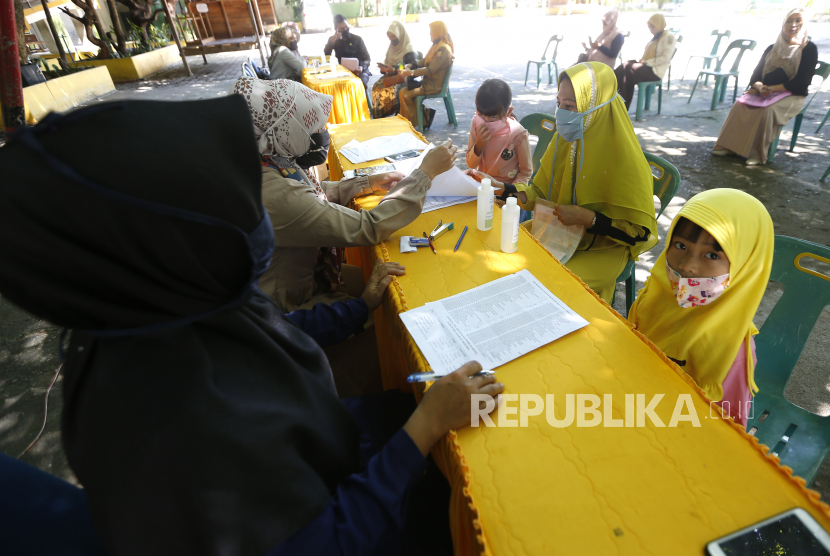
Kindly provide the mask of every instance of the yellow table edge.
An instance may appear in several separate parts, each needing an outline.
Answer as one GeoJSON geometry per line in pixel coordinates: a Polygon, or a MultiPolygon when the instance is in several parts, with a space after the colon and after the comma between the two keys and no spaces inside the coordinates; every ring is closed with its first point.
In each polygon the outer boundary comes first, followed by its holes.
{"type": "MultiPolygon", "coordinates": [[[[700,396],[712,407],[717,407],[721,415],[742,437],[748,441],[773,465],[801,490],[812,505],[830,519],[830,505],[820,500],[820,493],[806,487],[806,481],[802,478],[794,475],[790,467],[781,465],[779,456],[769,455],[769,447],[760,443],[757,437],[750,435],[724,411],[718,406],[712,406],[712,401],[690,376],[684,372],[652,342],[592,290],[577,276],[560,263],[565,270],[610,312],[614,315],[656,354],[700,396]]],[[[442,446],[435,446],[437,451],[448,450],[453,457],[463,476],[463,494],[467,501],[470,512],[470,520],[482,554],[489,556],[493,554],[489,548],[477,505],[470,490],[471,480],[465,456],[461,448],[455,431],[450,431],[442,440],[442,446]]],[[[388,289],[390,300],[398,314],[409,310],[403,290],[397,279],[393,277],[392,286],[388,289]]],[[[430,368],[408,331],[405,337],[407,349],[413,355],[420,372],[429,372],[430,368]]],[[[391,261],[386,244],[382,242],[373,248],[373,254],[376,259],[386,262],[391,261]]],[[[543,251],[556,260],[550,252],[534,237],[521,226],[521,232],[540,247],[543,251]]],[[[416,390],[416,396],[420,398],[423,393],[416,390]]]]}

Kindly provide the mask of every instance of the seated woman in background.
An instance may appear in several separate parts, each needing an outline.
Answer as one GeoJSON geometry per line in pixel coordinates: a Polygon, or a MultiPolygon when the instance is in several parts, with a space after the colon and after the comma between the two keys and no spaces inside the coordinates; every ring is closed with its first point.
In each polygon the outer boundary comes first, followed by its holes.
{"type": "Polygon", "coordinates": [[[597,37],[596,41],[592,41],[589,35],[588,44],[582,43],[585,53],[579,55],[578,62],[593,61],[601,62],[613,68],[622,46],[624,42],[624,37],[616,25],[619,14],[618,10],[609,10],[602,18],[603,32],[597,37]]]}
{"type": "MultiPolygon", "coordinates": [[[[62,437],[69,464],[84,489],[92,519],[109,556],[384,554],[452,554],[449,526],[449,486],[426,456],[441,436],[470,424],[471,394],[498,395],[504,388],[492,377],[473,377],[482,367],[473,361],[433,384],[416,407],[414,396],[391,390],[375,396],[339,400],[328,363],[320,347],[257,289],[257,279],[268,262],[274,239],[263,207],[257,147],[244,101],[235,95],[216,99],[180,102],[130,101],[97,104],[65,116],[52,115],[40,127],[21,130],[0,151],[0,294],[28,312],[72,331],[66,348],[62,437]],[[82,155],[88,144],[106,130],[111,140],[103,144],[100,161],[82,155]],[[198,147],[183,155],[174,147],[190,132],[198,147]],[[71,253],[72,265],[49,266],[71,253]],[[119,164],[128,164],[134,171],[117,174],[119,164]],[[160,126],[170,133],[158,138],[160,126]]],[[[34,528],[10,531],[4,521],[3,545],[34,547],[36,542],[14,542],[17,535],[45,535],[34,528]]],[[[38,517],[59,519],[68,502],[53,490],[53,503],[38,517]]],[[[51,554],[82,553],[75,543],[51,554]]],[[[61,525],[44,527],[52,534],[61,525]]]]}
{"type": "MultiPolygon", "coordinates": [[[[313,143],[321,142],[332,104],[330,96],[315,92],[297,83],[285,80],[267,81],[244,77],[237,81],[232,91],[244,97],[250,110],[262,159],[262,197],[274,231],[276,246],[269,266],[258,285],[284,312],[310,307],[317,303],[330,303],[359,296],[363,288],[362,268],[342,264],[339,248],[375,245],[419,216],[432,179],[452,167],[456,149],[449,144],[430,151],[421,166],[407,178],[396,172],[318,183],[310,178],[298,165],[297,159],[317,147],[313,143]],[[346,207],[354,197],[389,191],[375,208],[358,212],[346,207]]],[[[404,274],[401,268],[392,274],[404,274]]]]}
{"type": "Polygon", "coordinates": [[[298,51],[298,41],[293,29],[287,26],[276,28],[272,33],[270,43],[271,53],[268,60],[269,68],[269,79],[290,79],[299,82],[302,80],[302,71],[304,67],[304,62],[298,51]]]}
{"type": "Polygon", "coordinates": [[[636,84],[645,81],[661,81],[669,66],[676,47],[676,38],[666,30],[666,20],[662,14],[655,14],[648,21],[648,27],[653,36],[652,40],[647,45],[641,61],[630,60],[618,66],[614,71],[616,75],[620,93],[625,101],[626,110],[630,107],[636,84]]]}
{"type": "Polygon", "coordinates": [[[399,113],[398,93],[404,85],[402,76],[400,83],[388,86],[384,85],[383,80],[398,75],[399,64],[407,65],[416,63],[417,55],[411,43],[403,24],[398,21],[393,21],[389,27],[387,33],[390,43],[383,63],[377,63],[383,77],[377,81],[372,88],[373,104],[378,117],[386,117],[399,113]]]}
{"type": "Polygon", "coordinates": [[[817,63],[817,46],[808,39],[802,10],[797,8],[787,14],[782,30],[775,43],[767,48],[752,75],[746,94],[757,98],[760,102],[743,97],[733,105],[720,133],[712,154],[720,156],[735,154],[747,158],[746,165],[765,164],[770,146],[786,123],[798,114],[804,105],[817,63]]]}
{"type": "MultiPolygon", "coordinates": [[[[658,240],[653,198],[653,178],[622,100],[618,97],[616,80],[610,67],[598,61],[574,65],[559,76],[556,118],[556,132],[541,161],[537,172],[529,184],[503,184],[493,179],[497,195],[516,196],[522,209],[532,211],[538,198],[558,203],[555,212],[564,225],[583,225],[586,229],[574,255],[565,265],[608,303],[612,302],[617,278],[629,260],[637,260],[638,255],[649,250],[658,240]]],[[[481,173],[473,172],[477,180],[487,176],[481,173]]]]}
{"type": "MultiPolygon", "coordinates": [[[[415,109],[417,96],[433,94],[440,92],[454,58],[454,46],[445,23],[441,21],[436,21],[429,24],[432,45],[422,62],[416,67],[403,70],[400,74],[407,77],[411,76],[421,77],[423,81],[408,80],[406,88],[401,89],[399,94],[400,104],[400,113],[410,121],[414,126],[418,126],[418,118],[415,109]]],[[[429,128],[435,113],[433,109],[429,117],[424,118],[425,128],[429,128]]]]}

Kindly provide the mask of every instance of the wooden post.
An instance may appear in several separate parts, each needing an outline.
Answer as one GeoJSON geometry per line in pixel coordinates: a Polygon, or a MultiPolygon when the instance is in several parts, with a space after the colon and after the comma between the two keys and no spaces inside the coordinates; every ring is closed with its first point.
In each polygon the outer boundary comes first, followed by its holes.
{"type": "Polygon", "coordinates": [[[262,67],[267,67],[267,60],[263,50],[261,38],[258,30],[254,13],[251,3],[254,0],[245,0],[248,7],[249,14],[254,32],[257,46],[261,55],[262,67]]]}
{"type": "Polygon", "coordinates": [[[161,0],[162,6],[170,27],[172,37],[175,42],[178,49],[188,76],[193,76],[192,72],[187,61],[185,53],[182,47],[176,26],[172,16],[170,10],[167,0],[161,0]]]}
{"type": "MultiPolygon", "coordinates": [[[[267,35],[266,34],[258,3],[258,0],[251,0],[259,27],[260,33],[263,37],[267,35]]],[[[263,40],[263,43],[267,51],[267,45],[265,45],[263,40]]],[[[270,55],[270,51],[268,54],[270,55]]]]}
{"type": "Polygon", "coordinates": [[[221,0],[219,0],[219,3],[223,16],[230,38],[234,37],[224,5],[224,2],[221,0]]]}

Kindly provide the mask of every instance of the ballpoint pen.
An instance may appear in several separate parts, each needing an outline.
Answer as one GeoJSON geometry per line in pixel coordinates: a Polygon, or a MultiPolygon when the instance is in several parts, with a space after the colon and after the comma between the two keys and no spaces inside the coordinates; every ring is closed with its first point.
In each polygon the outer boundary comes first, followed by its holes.
{"type": "MultiPolygon", "coordinates": [[[[438,374],[431,372],[419,373],[410,374],[407,378],[407,383],[421,382],[434,381],[440,379],[443,375],[438,374]]],[[[469,378],[495,375],[497,371],[489,370],[482,370],[470,376],[469,378]]]]}
{"type": "Polygon", "coordinates": [[[466,232],[468,228],[469,227],[465,226],[454,249],[454,252],[458,250],[460,246],[466,232]]]}
{"type": "Polygon", "coordinates": [[[428,234],[427,236],[426,232],[423,232],[424,237],[428,240],[430,247],[434,254],[437,254],[437,252],[432,240],[430,240],[428,234]]]}

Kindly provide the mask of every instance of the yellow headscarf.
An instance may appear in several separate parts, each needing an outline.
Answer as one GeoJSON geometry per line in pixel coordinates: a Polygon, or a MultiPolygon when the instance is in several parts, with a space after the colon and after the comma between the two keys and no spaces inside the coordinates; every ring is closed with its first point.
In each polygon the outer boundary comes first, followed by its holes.
{"type": "Polygon", "coordinates": [[[650,40],[646,47],[642,60],[648,60],[656,57],[657,44],[660,38],[662,38],[662,34],[665,30],[667,25],[665,18],[662,14],[655,14],[647,21],[657,28],[657,33],[655,33],[655,38],[650,40]]]}
{"type": "Polygon", "coordinates": [[[681,216],[701,226],[719,243],[730,262],[729,287],[710,305],[682,309],[677,303],[666,273],[666,250],[659,256],[643,289],[631,309],[628,319],[670,358],[687,363],[681,368],[691,376],[714,402],[723,399],[723,382],[736,357],[741,342],[745,342],[747,357],[747,380],[754,393],[758,391],[753,378],[754,366],[749,343],[751,336],[759,332],[752,322],[770,277],[774,248],[774,232],[772,220],[763,204],[751,195],[737,190],[723,188],[700,193],[687,202],[675,218],[667,236],[668,250],[675,225],[681,216]]]}
{"type": "Polygon", "coordinates": [[[533,182],[547,195],[549,200],[561,204],[571,205],[576,182],[576,204],[614,219],[624,220],[648,229],[651,233],[650,239],[629,247],[633,261],[641,253],[650,249],[658,242],[653,196],[653,177],[635,134],[623,100],[617,93],[617,82],[613,69],[600,62],[590,62],[575,65],[564,72],[572,81],[578,112],[585,112],[610,100],[612,101],[585,117],[583,139],[567,143],[556,133],[541,162],[542,167],[533,182]],[[584,140],[584,160],[581,173],[577,180],[575,174],[580,166],[580,144],[584,140]],[[549,169],[552,164],[553,170],[552,177],[549,169]]]}
{"type": "Polygon", "coordinates": [[[426,64],[430,63],[432,59],[441,47],[444,45],[449,48],[450,54],[454,54],[454,45],[448,31],[447,25],[442,21],[434,21],[429,24],[430,30],[435,32],[435,35],[439,37],[433,43],[424,59],[424,63],[426,64]]]}

